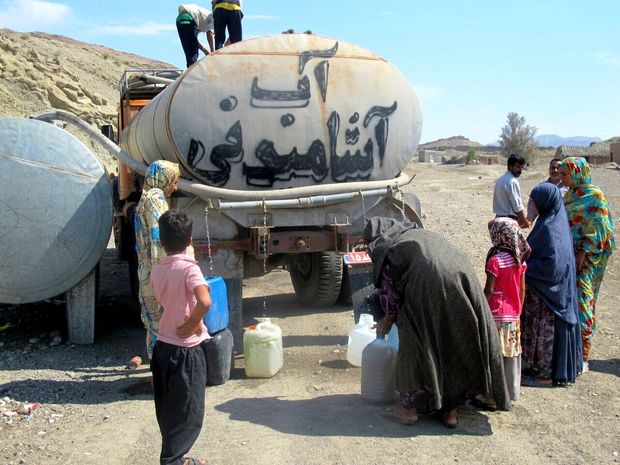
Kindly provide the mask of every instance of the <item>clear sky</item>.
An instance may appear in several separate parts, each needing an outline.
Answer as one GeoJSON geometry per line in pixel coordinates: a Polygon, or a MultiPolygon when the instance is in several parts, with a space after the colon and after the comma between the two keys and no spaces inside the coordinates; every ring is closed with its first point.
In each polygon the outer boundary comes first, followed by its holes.
{"type": "MultiPolygon", "coordinates": [[[[245,38],[279,33],[289,28],[300,32],[309,29],[317,34],[352,42],[380,54],[402,71],[414,87],[422,104],[424,120],[422,142],[459,134],[484,144],[497,140],[508,113],[514,111],[525,117],[528,124],[538,127],[538,134],[555,134],[563,136],[596,136],[606,139],[620,134],[620,0],[524,0],[509,2],[493,0],[407,0],[396,2],[357,0],[245,0],[243,4],[245,38]]],[[[0,0],[0,26],[23,32],[38,31],[58,34],[167,62],[182,67],[185,59],[174,27],[178,2],[153,0],[0,0]]],[[[208,7],[209,1],[198,2],[208,7]]]]}

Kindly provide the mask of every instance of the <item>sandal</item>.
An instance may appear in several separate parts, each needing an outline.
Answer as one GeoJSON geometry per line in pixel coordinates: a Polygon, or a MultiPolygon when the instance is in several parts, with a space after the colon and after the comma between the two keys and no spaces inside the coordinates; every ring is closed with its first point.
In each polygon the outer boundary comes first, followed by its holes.
{"type": "Polygon", "coordinates": [[[388,411],[381,414],[381,417],[389,421],[402,425],[407,426],[411,426],[417,423],[417,415],[415,418],[403,416],[398,414],[393,411],[388,411]]]}
{"type": "Polygon", "coordinates": [[[495,412],[497,409],[496,404],[483,401],[476,397],[474,397],[470,399],[470,403],[475,407],[481,410],[492,412],[495,412]]]}
{"type": "Polygon", "coordinates": [[[551,379],[543,378],[536,377],[524,376],[521,381],[522,386],[530,387],[549,388],[553,387],[553,382],[551,379]]]}
{"type": "Polygon", "coordinates": [[[206,460],[191,458],[187,458],[187,456],[184,460],[183,465],[207,465],[207,461],[206,460]]]}
{"type": "Polygon", "coordinates": [[[449,411],[447,412],[443,412],[441,415],[441,420],[444,425],[445,426],[451,429],[456,429],[458,426],[459,420],[458,411],[449,411]],[[451,416],[452,412],[454,412],[453,415],[452,414],[451,416]]]}

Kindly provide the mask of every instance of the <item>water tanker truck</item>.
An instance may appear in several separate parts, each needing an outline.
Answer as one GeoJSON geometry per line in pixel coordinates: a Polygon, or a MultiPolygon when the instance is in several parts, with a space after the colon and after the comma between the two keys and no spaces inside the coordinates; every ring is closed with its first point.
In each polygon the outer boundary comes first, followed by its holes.
{"type": "MultiPolygon", "coordinates": [[[[411,179],[402,171],[415,153],[420,137],[422,124],[421,110],[412,86],[395,67],[374,53],[344,41],[308,34],[285,34],[242,41],[210,54],[185,71],[165,70],[128,70],[121,79],[117,145],[74,116],[56,110],[37,116],[38,120],[71,122],[107,147],[119,160],[119,191],[121,201],[126,201],[135,189],[135,176],[144,174],[149,163],[161,159],[177,162],[181,168],[180,194],[171,199],[171,207],[184,209],[194,218],[193,241],[197,259],[205,275],[219,275],[226,279],[231,329],[238,345],[242,322],[242,279],[263,275],[282,265],[289,270],[294,290],[302,302],[314,306],[328,306],[350,299],[350,282],[343,256],[353,251],[360,241],[365,217],[380,215],[420,223],[418,198],[401,190],[411,179]]],[[[109,206],[103,201],[98,210],[109,216],[109,206]]]]}

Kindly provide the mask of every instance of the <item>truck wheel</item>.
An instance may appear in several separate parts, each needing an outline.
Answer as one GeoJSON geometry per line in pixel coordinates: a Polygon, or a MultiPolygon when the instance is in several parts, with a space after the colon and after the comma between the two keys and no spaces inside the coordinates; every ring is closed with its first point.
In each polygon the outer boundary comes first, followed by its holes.
{"type": "Polygon", "coordinates": [[[343,276],[341,285],[339,293],[337,300],[337,305],[348,306],[352,306],[352,291],[351,286],[348,269],[348,266],[343,266],[343,276]]]}
{"type": "Polygon", "coordinates": [[[334,252],[315,252],[292,255],[289,259],[289,269],[291,280],[297,296],[302,303],[319,307],[331,306],[335,304],[340,292],[343,275],[343,261],[341,256],[334,252]]]}

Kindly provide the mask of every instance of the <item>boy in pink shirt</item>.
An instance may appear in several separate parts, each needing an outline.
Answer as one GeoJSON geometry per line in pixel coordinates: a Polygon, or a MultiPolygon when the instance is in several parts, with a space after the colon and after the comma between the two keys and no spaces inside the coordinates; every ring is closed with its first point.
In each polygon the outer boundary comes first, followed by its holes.
{"type": "Polygon", "coordinates": [[[161,464],[207,464],[203,461],[184,457],[200,434],[204,415],[205,389],[207,378],[206,359],[202,344],[210,338],[202,319],[211,306],[209,288],[195,260],[184,253],[191,242],[192,220],[181,210],[168,210],[159,218],[160,242],[167,255],[152,270],[150,280],[155,298],[164,309],[151,362],[151,370],[153,374],[155,411],[162,437],[161,464]]]}

